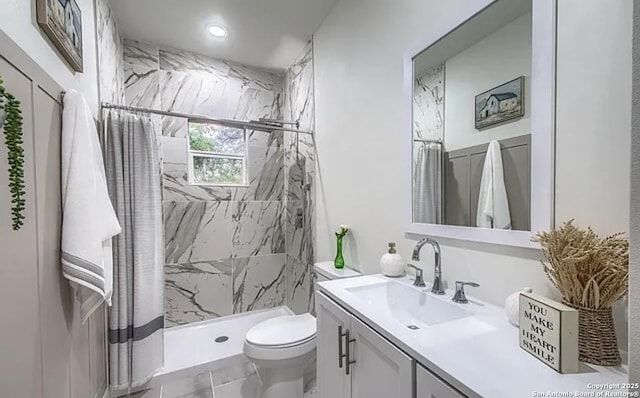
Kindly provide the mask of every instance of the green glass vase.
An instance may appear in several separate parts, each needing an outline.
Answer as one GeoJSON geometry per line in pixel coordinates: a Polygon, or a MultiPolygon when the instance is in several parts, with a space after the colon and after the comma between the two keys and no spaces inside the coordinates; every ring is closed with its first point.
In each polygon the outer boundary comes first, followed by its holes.
{"type": "Polygon", "coordinates": [[[343,253],[342,255],[343,240],[343,236],[337,236],[337,251],[334,263],[335,268],[340,269],[344,268],[345,263],[344,262],[343,253]]]}

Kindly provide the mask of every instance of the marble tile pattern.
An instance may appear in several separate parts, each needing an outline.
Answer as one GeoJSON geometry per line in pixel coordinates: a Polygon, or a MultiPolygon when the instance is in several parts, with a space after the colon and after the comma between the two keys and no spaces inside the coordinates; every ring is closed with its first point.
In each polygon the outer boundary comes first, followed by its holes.
{"type": "Polygon", "coordinates": [[[286,273],[285,277],[286,283],[286,302],[289,308],[298,314],[309,312],[314,312],[311,306],[314,302],[313,297],[314,292],[312,288],[312,265],[307,262],[304,262],[293,256],[286,254],[286,273]]]}
{"type": "Polygon", "coordinates": [[[239,313],[261,309],[278,307],[285,304],[286,285],[285,281],[286,273],[285,254],[274,254],[276,255],[258,256],[234,259],[233,276],[233,313],[239,313]]]}
{"type": "Polygon", "coordinates": [[[192,377],[185,377],[185,378],[166,383],[162,387],[162,398],[214,398],[214,395],[212,383],[211,372],[205,372],[192,377]]]}
{"type": "Polygon", "coordinates": [[[115,18],[110,8],[108,0],[96,0],[96,34],[98,65],[98,75],[101,101],[117,104],[123,104],[125,99],[124,88],[123,82],[125,73],[123,63],[123,41],[120,35],[115,18]]]}
{"type": "Polygon", "coordinates": [[[236,229],[238,223],[234,223],[234,218],[237,214],[238,203],[227,201],[164,201],[165,259],[166,264],[189,263],[214,259],[230,258],[233,252],[232,240],[229,235],[236,229]]]}
{"type": "MultiPolygon", "coordinates": [[[[313,262],[313,213],[314,145],[310,135],[282,132],[247,131],[247,187],[189,185],[188,166],[188,119],[164,116],[157,123],[162,134],[165,237],[165,296],[166,328],[226,315],[288,304],[298,312],[308,311],[312,294],[310,266],[313,262]],[[303,212],[303,224],[297,224],[294,217],[299,207],[303,212]]],[[[245,120],[254,120],[261,117],[300,120],[301,128],[310,131],[314,129],[312,47],[310,41],[288,71],[279,74],[179,50],[124,39],[123,57],[126,104],[201,116],[245,120]]]]}
{"type": "Polygon", "coordinates": [[[125,91],[128,105],[146,108],[157,109],[160,107],[159,85],[159,72],[156,70],[147,66],[135,65],[124,63],[124,71],[126,76],[125,85],[125,91]]]}
{"type": "Polygon", "coordinates": [[[158,71],[159,55],[159,47],[158,45],[125,39],[123,43],[123,62],[126,64],[140,66],[145,66],[158,71]]]}
{"type": "Polygon", "coordinates": [[[283,201],[258,202],[254,201],[240,201],[238,202],[230,202],[235,206],[233,218],[233,231],[231,236],[233,244],[233,258],[257,256],[272,254],[285,254],[284,215],[283,201]]]}
{"type": "Polygon", "coordinates": [[[309,41],[305,46],[289,68],[285,74],[284,89],[285,93],[284,108],[284,119],[292,121],[299,121],[300,125],[300,130],[309,131],[314,131],[315,127],[315,112],[313,74],[313,42],[309,41]]]}
{"type": "MultiPolygon", "coordinates": [[[[312,267],[315,260],[314,247],[315,235],[315,143],[311,134],[290,133],[285,136],[285,187],[286,215],[285,219],[286,239],[285,245],[287,256],[287,305],[297,313],[313,311],[312,267]]],[[[310,40],[285,74],[284,107],[284,119],[299,121],[301,130],[315,133],[315,110],[313,76],[313,42],[310,40]]]]}
{"type": "Polygon", "coordinates": [[[165,307],[167,327],[194,322],[254,309],[271,308],[285,304],[284,211],[282,201],[257,202],[253,201],[199,201],[165,201],[164,208],[165,242],[165,307]]]}
{"type": "Polygon", "coordinates": [[[444,84],[445,64],[443,63],[421,73],[416,77],[414,87],[413,116],[414,114],[414,138],[430,139],[432,140],[443,139],[444,129],[444,101],[445,89],[444,84]]]}
{"type": "Polygon", "coordinates": [[[125,76],[124,82],[126,102],[127,105],[154,109],[160,109],[160,92],[158,62],[159,47],[155,45],[125,39],[123,47],[123,64],[125,76]]]}
{"type": "Polygon", "coordinates": [[[224,368],[215,370],[211,372],[212,383],[214,387],[220,386],[240,380],[245,379],[257,374],[256,366],[251,361],[247,361],[242,363],[234,365],[224,368]]]}
{"type": "MultiPolygon", "coordinates": [[[[193,376],[187,376],[180,379],[168,382],[161,386],[128,395],[122,398],[245,398],[260,398],[262,387],[261,371],[252,362],[246,362],[225,368],[203,373],[193,376]]],[[[315,374],[315,360],[310,362],[305,366],[304,385],[304,398],[315,397],[317,386],[315,374]]]]}
{"type": "Polygon", "coordinates": [[[163,110],[231,119],[249,120],[263,117],[281,119],[282,85],[282,76],[277,74],[225,61],[205,57],[197,54],[171,49],[161,48],[159,56],[159,69],[161,73],[161,104],[163,110]]]}
{"type": "Polygon", "coordinates": [[[232,314],[232,259],[216,261],[176,264],[166,264],[165,269],[165,325],[169,327],[190,323],[232,314]]]}

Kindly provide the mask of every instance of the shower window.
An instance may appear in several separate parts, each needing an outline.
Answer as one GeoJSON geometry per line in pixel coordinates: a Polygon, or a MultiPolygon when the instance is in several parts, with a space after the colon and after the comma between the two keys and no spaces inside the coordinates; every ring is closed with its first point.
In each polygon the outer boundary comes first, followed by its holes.
{"type": "Polygon", "coordinates": [[[226,185],[243,186],[247,184],[247,149],[246,130],[242,128],[230,127],[218,124],[189,121],[189,138],[188,142],[189,158],[189,180],[192,185],[226,185]]]}

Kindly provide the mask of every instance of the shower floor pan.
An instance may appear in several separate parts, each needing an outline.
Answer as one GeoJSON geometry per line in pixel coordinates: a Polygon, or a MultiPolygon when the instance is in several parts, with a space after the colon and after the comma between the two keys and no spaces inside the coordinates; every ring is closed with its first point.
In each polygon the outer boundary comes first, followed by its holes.
{"type": "Polygon", "coordinates": [[[243,353],[243,345],[246,332],[255,325],[267,319],[294,314],[287,306],[273,309],[261,310],[218,318],[166,329],[164,333],[164,355],[165,365],[162,371],[155,376],[149,384],[150,387],[161,385],[166,382],[179,378],[197,375],[201,373],[224,368],[245,362],[246,358],[243,353]]]}

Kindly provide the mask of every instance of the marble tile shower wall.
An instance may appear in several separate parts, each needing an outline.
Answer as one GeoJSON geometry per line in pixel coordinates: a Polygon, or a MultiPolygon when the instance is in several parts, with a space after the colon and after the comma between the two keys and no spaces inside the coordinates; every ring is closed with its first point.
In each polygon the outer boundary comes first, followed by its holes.
{"type": "Polygon", "coordinates": [[[414,138],[419,139],[442,140],[444,133],[444,109],[445,87],[445,64],[443,63],[429,69],[420,73],[415,80],[414,85],[414,99],[413,104],[414,124],[414,138]]]}
{"type": "MultiPolygon", "coordinates": [[[[285,185],[286,217],[287,222],[286,233],[286,252],[288,289],[287,294],[287,301],[291,309],[298,313],[303,312],[313,312],[314,307],[313,296],[313,274],[315,231],[315,147],[312,135],[288,133],[284,138],[285,148],[285,168],[286,172],[285,185]],[[302,211],[302,223],[297,223],[298,211],[302,211]]],[[[300,121],[299,130],[315,132],[315,115],[313,61],[313,42],[310,40],[285,74],[283,116],[285,120],[300,121]]]]}
{"type": "Polygon", "coordinates": [[[107,0],[96,0],[96,40],[97,45],[100,97],[100,101],[118,104],[124,103],[123,42],[121,37],[114,17],[107,0]]]}
{"type": "MultiPolygon", "coordinates": [[[[303,253],[294,244],[302,238],[289,218],[290,180],[300,180],[289,175],[299,171],[289,166],[292,159],[299,159],[307,155],[297,153],[299,146],[293,144],[293,133],[248,131],[248,173],[249,183],[247,187],[189,186],[187,145],[188,121],[182,118],[162,117],[154,121],[162,134],[165,237],[165,311],[167,327],[253,310],[278,306],[286,304],[298,311],[309,308],[310,277],[307,266],[312,257],[306,257],[307,263],[293,260],[287,253],[303,253]]],[[[128,105],[213,117],[248,120],[263,117],[280,119],[292,96],[283,92],[286,76],[178,50],[125,40],[124,49],[125,98],[128,105]]]]}

